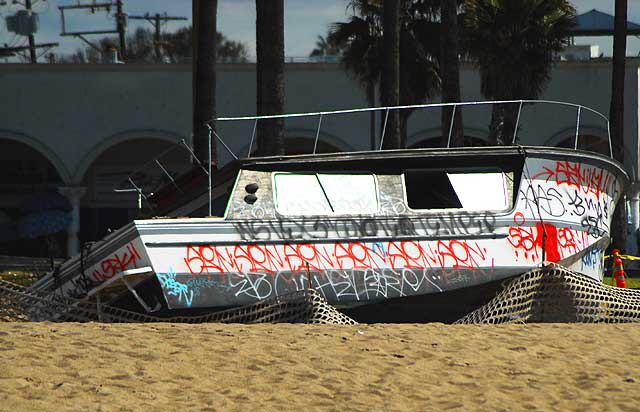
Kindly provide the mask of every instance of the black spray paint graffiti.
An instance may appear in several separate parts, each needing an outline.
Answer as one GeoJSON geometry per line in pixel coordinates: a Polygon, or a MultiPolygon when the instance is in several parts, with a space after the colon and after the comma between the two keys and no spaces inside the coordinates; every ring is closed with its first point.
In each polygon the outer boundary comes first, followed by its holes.
{"type": "Polygon", "coordinates": [[[385,218],[358,217],[347,219],[333,219],[325,217],[309,217],[303,216],[297,219],[259,220],[237,222],[233,223],[235,229],[242,239],[247,241],[298,240],[310,240],[336,238],[386,237],[411,236],[432,236],[492,234],[495,230],[496,218],[492,213],[474,214],[466,212],[444,213],[431,217],[413,216],[409,217],[385,218]]]}
{"type": "Polygon", "coordinates": [[[581,219],[581,224],[587,233],[589,235],[597,239],[605,235],[607,232],[602,226],[603,222],[599,219],[595,217],[591,216],[586,216],[581,219]]]}
{"type": "Polygon", "coordinates": [[[547,188],[540,185],[530,184],[524,189],[520,190],[521,200],[524,210],[531,209],[537,213],[539,206],[540,211],[550,216],[557,217],[563,216],[566,212],[562,194],[554,187],[547,188]]]}
{"type": "MultiPolygon", "coordinates": [[[[385,299],[437,292],[449,289],[467,286],[491,277],[481,269],[470,270],[466,269],[437,270],[408,268],[400,269],[386,269],[359,269],[311,271],[309,275],[284,271],[273,273],[228,273],[218,277],[194,277],[190,274],[177,275],[176,279],[188,292],[193,299],[193,306],[197,306],[201,303],[209,304],[213,301],[243,302],[248,303],[267,298],[306,289],[310,287],[318,291],[331,303],[347,303],[385,299]]],[[[180,299],[168,297],[173,305],[181,306],[180,299]]]]}
{"type": "Polygon", "coordinates": [[[553,188],[545,188],[540,185],[531,184],[520,191],[520,201],[522,202],[524,210],[532,210],[537,214],[538,210],[548,216],[555,217],[567,217],[572,216],[577,219],[588,234],[595,238],[599,238],[606,234],[609,230],[610,204],[613,200],[605,196],[595,199],[591,196],[582,193],[576,189],[566,191],[553,188]]]}

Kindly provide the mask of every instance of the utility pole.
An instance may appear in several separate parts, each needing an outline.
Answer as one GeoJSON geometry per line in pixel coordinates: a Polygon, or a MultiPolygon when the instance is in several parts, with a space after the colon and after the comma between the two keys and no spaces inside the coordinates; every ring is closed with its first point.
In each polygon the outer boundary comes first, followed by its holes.
{"type": "Polygon", "coordinates": [[[126,52],[126,22],[127,16],[123,9],[123,0],[108,1],[99,3],[95,0],[93,2],[82,4],[79,0],[77,5],[58,6],[61,15],[62,29],[61,36],[73,36],[79,38],[90,46],[103,53],[104,51],[84,37],[86,35],[109,34],[118,34],[119,38],[119,45],[120,59],[125,62],[126,52]],[[112,7],[116,7],[115,19],[116,25],[115,29],[107,30],[97,30],[68,32],[66,28],[65,11],[84,9],[88,9],[93,13],[103,9],[110,13],[112,7]]]}
{"type": "Polygon", "coordinates": [[[171,21],[180,21],[189,20],[185,17],[179,16],[169,16],[165,13],[164,15],[157,13],[154,16],[147,13],[142,16],[129,16],[128,19],[139,20],[146,20],[154,26],[154,46],[156,58],[159,63],[162,59],[161,48],[161,28],[162,24],[171,21]]]}
{"type": "MultiPolygon", "coordinates": [[[[0,47],[0,56],[6,57],[15,55],[16,52],[20,52],[22,57],[26,59],[22,52],[28,51],[29,57],[28,59],[31,64],[37,63],[37,48],[49,48],[59,45],[56,43],[36,44],[34,35],[38,29],[38,14],[33,11],[33,5],[42,0],[25,0],[22,2],[17,0],[13,0],[11,4],[21,4],[25,8],[12,15],[6,17],[6,23],[8,31],[28,38],[28,46],[10,47],[5,43],[5,47],[0,47]]],[[[5,0],[0,0],[0,6],[8,5],[5,0]]]]}
{"type": "Polygon", "coordinates": [[[116,10],[117,8],[116,17],[116,29],[119,35],[119,39],[121,56],[121,60],[126,61],[126,43],[125,39],[126,21],[126,15],[123,11],[123,0],[116,0],[116,10]]]}
{"type": "MultiPolygon", "coordinates": [[[[36,64],[37,62],[36,52],[35,41],[34,35],[32,33],[28,35],[29,48],[30,56],[30,61],[32,64],[36,64]]],[[[30,13],[32,13],[32,4],[31,0],[25,0],[25,6],[26,10],[30,13]]]]}

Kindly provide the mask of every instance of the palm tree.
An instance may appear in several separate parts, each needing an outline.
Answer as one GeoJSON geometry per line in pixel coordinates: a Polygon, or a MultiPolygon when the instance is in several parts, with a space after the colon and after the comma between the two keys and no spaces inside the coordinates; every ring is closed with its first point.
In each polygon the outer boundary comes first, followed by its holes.
{"type": "MultiPolygon", "coordinates": [[[[195,155],[202,161],[209,158],[209,131],[204,123],[215,117],[216,72],[215,73],[216,52],[217,0],[194,0],[194,19],[196,34],[194,38],[195,47],[194,80],[193,141],[195,155]]],[[[216,149],[215,140],[211,139],[211,158],[215,163],[216,155],[216,149]]]]}
{"type": "MultiPolygon", "coordinates": [[[[400,34],[400,64],[399,101],[401,105],[417,104],[436,93],[440,87],[436,61],[439,50],[437,40],[437,24],[430,20],[432,16],[416,6],[419,2],[406,0],[401,3],[399,12],[400,34]]],[[[345,69],[355,77],[365,89],[369,106],[375,106],[375,88],[380,86],[383,67],[383,8],[380,0],[352,0],[349,5],[353,14],[347,22],[334,23],[330,30],[330,37],[341,49],[340,59],[345,69]]],[[[400,114],[400,141],[406,141],[406,124],[410,111],[402,110],[400,114]]],[[[375,117],[372,112],[371,127],[371,148],[376,148],[375,117]]]]}
{"type": "MultiPolygon", "coordinates": [[[[382,105],[387,106],[399,106],[400,71],[399,67],[400,61],[400,33],[399,10],[399,0],[384,0],[383,7],[383,47],[382,60],[381,95],[382,105]]],[[[385,123],[383,148],[404,148],[406,145],[406,140],[401,137],[398,110],[393,110],[387,113],[388,119],[385,123]]]]}
{"type": "MultiPolygon", "coordinates": [[[[355,2],[350,4],[353,13],[348,22],[339,22],[333,24],[327,37],[341,50],[341,62],[345,69],[354,76],[365,90],[368,105],[373,108],[376,104],[375,91],[380,75],[381,69],[380,65],[381,41],[382,36],[381,27],[378,20],[381,12],[376,4],[371,4],[367,1],[355,2]]],[[[373,151],[376,147],[376,117],[375,112],[370,112],[370,147],[373,151]]]]}
{"type": "MultiPolygon", "coordinates": [[[[441,42],[440,71],[442,83],[442,102],[448,103],[461,101],[459,63],[460,48],[458,24],[458,5],[456,0],[441,0],[441,19],[442,33],[441,42]]],[[[451,130],[451,142],[452,146],[461,146],[464,140],[462,110],[455,110],[455,119],[452,118],[454,112],[452,107],[443,107],[441,119],[442,133],[442,146],[446,145],[451,130]],[[453,129],[450,128],[450,124],[453,120],[453,129]]]]}
{"type": "MultiPolygon", "coordinates": [[[[626,45],[627,0],[615,0],[615,7],[614,34],[612,69],[612,88],[610,108],[610,128],[614,158],[622,164],[624,164],[624,88],[626,45]]],[[[613,217],[612,234],[615,246],[622,250],[626,247],[627,230],[626,213],[626,202],[624,196],[618,203],[613,217]]]]}
{"type": "MultiPolygon", "coordinates": [[[[256,43],[257,65],[256,69],[257,75],[257,115],[282,114],[284,109],[284,0],[274,0],[268,1],[256,0],[256,43]]],[[[284,134],[284,123],[281,118],[259,121],[258,132],[258,152],[262,155],[285,155],[284,134]]]]}
{"type": "Polygon", "coordinates": [[[321,35],[318,35],[315,47],[310,54],[310,57],[322,56],[322,57],[339,55],[340,51],[339,48],[332,40],[331,36],[325,37],[321,35]]]}
{"type": "MultiPolygon", "coordinates": [[[[475,60],[481,74],[481,91],[485,97],[491,100],[534,99],[540,95],[550,78],[554,53],[560,51],[568,41],[567,31],[572,27],[575,10],[569,0],[467,0],[465,12],[465,30],[466,42],[470,56],[475,60]]],[[[515,121],[518,108],[517,104],[493,105],[489,139],[491,144],[504,144],[510,142],[515,132],[515,121]]]]}

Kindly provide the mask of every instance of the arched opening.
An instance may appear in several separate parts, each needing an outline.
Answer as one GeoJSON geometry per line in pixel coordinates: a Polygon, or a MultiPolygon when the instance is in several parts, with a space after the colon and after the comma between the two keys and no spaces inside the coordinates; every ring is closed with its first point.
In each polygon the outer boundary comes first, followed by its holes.
{"type": "Polygon", "coordinates": [[[81,222],[79,238],[81,242],[100,240],[110,231],[120,228],[140,215],[140,206],[146,209],[145,197],[140,197],[135,188],[140,189],[145,195],[149,195],[171,181],[167,174],[174,177],[191,167],[191,158],[188,151],[179,144],[156,138],[137,138],[113,145],[102,152],[89,166],[83,178],[83,184],[87,189],[81,204],[81,222]]]}
{"type": "MultiPolygon", "coordinates": [[[[610,151],[608,140],[606,137],[592,134],[588,134],[579,134],[577,148],[581,150],[594,152],[608,156],[610,151]]],[[[576,137],[574,135],[565,138],[555,145],[556,147],[573,148],[576,146],[576,137]]]]}
{"type": "Polygon", "coordinates": [[[56,225],[49,225],[48,218],[60,217],[64,220],[68,205],[56,189],[65,184],[59,172],[51,161],[41,152],[22,142],[12,139],[0,138],[0,210],[0,254],[37,257],[60,256],[65,255],[65,220],[56,225]],[[53,209],[59,212],[53,213],[53,209]]]}

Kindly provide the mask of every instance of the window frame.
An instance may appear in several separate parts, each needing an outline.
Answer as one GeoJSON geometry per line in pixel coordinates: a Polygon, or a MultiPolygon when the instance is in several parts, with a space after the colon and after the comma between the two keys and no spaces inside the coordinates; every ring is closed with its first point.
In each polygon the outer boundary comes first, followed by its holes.
{"type": "Polygon", "coordinates": [[[408,210],[413,213],[420,214],[436,214],[445,212],[460,213],[475,213],[492,212],[498,214],[507,214],[515,208],[516,204],[516,194],[517,188],[515,187],[516,175],[516,171],[506,171],[498,167],[455,167],[453,168],[427,168],[429,169],[420,168],[404,169],[400,175],[402,184],[403,200],[408,210]],[[483,209],[471,210],[463,208],[449,208],[427,209],[415,209],[410,207],[408,199],[408,194],[405,176],[406,172],[430,172],[459,173],[498,172],[503,174],[507,185],[509,184],[508,173],[513,173],[513,177],[511,182],[513,189],[510,194],[509,187],[505,187],[507,199],[507,207],[504,209],[483,209]]]}
{"type": "Polygon", "coordinates": [[[325,171],[319,172],[293,172],[275,171],[271,173],[272,192],[274,209],[276,215],[290,218],[294,218],[303,216],[326,217],[342,217],[365,216],[377,216],[380,212],[380,193],[378,180],[376,174],[366,171],[355,171],[351,173],[337,172],[329,172],[325,171]],[[276,179],[276,175],[308,175],[312,176],[319,175],[340,175],[345,176],[360,175],[371,176],[373,179],[375,199],[376,204],[375,211],[368,213],[336,213],[338,212],[323,214],[311,214],[307,213],[291,214],[282,213],[278,208],[278,199],[276,179]]]}

